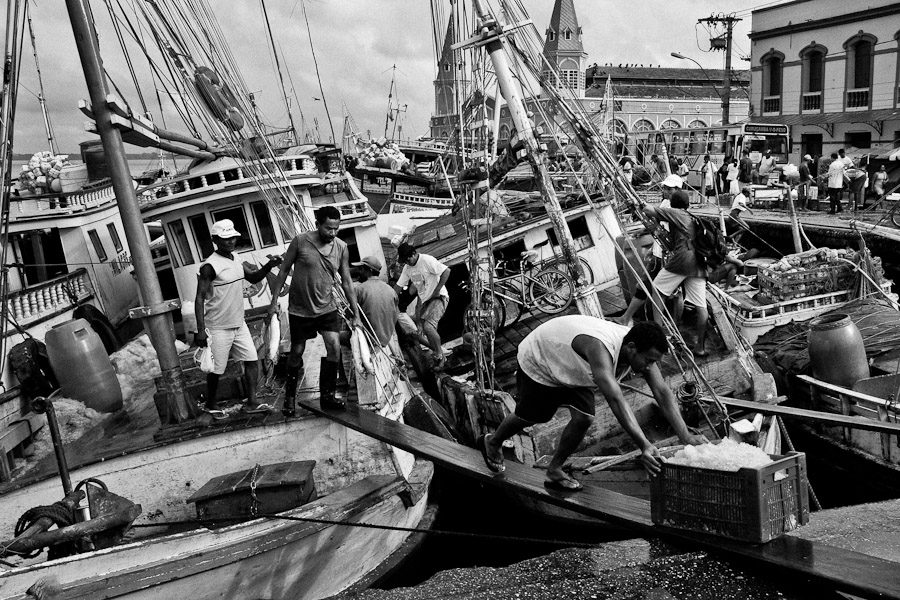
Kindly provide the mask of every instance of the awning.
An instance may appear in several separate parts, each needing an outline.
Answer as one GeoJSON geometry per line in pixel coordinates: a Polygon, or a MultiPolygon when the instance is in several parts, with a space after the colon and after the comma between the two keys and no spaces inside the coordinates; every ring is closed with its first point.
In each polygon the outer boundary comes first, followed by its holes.
{"type": "Polygon", "coordinates": [[[884,109],[831,113],[785,115],[752,117],[748,120],[753,123],[773,123],[789,125],[816,125],[823,126],[827,124],[842,123],[866,123],[890,120],[900,120],[900,109],[884,109]]]}

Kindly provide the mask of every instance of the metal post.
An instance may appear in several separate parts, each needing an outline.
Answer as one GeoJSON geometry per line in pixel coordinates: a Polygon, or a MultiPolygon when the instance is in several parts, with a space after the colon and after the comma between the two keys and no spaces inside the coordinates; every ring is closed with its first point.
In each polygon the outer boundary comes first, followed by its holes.
{"type": "Polygon", "coordinates": [[[731,18],[726,20],[726,38],[725,61],[724,86],[724,92],[722,98],[722,125],[728,125],[730,118],[730,99],[731,77],[732,32],[735,20],[731,18]]]}
{"type": "Polygon", "coordinates": [[[480,0],[475,0],[474,4],[480,20],[480,30],[483,38],[488,40],[485,47],[492,61],[502,95],[507,105],[519,139],[524,142],[532,169],[540,188],[542,201],[556,233],[564,259],[576,281],[576,304],[581,314],[603,318],[602,309],[593,287],[586,283],[585,278],[569,228],[555,192],[551,178],[545,163],[546,158],[536,137],[533,125],[518,89],[511,75],[509,65],[502,46],[499,25],[483,6],[480,0]]]}
{"type": "Polygon", "coordinates": [[[144,229],[126,157],[121,134],[112,124],[110,110],[107,104],[108,89],[96,34],[90,16],[89,0],[65,0],[88,89],[98,133],[102,141],[110,171],[113,188],[132,258],[141,297],[149,307],[145,321],[151,342],[157,353],[162,373],[157,382],[157,404],[161,404],[159,396],[165,396],[168,422],[182,422],[196,413],[190,409],[184,395],[182,370],[175,347],[175,338],[170,315],[163,309],[164,303],[148,242],[144,229]]]}

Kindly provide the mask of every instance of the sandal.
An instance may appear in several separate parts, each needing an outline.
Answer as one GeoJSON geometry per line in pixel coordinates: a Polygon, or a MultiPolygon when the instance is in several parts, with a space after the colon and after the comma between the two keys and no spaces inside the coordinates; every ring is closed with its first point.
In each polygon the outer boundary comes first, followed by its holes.
{"type": "Polygon", "coordinates": [[[261,403],[254,406],[250,406],[246,404],[242,406],[242,412],[249,414],[261,414],[268,413],[274,411],[274,407],[272,405],[265,403],[261,403]]]}
{"type": "Polygon", "coordinates": [[[207,413],[211,415],[213,419],[218,420],[228,419],[228,415],[225,410],[211,409],[204,404],[200,406],[200,410],[207,413]]]}

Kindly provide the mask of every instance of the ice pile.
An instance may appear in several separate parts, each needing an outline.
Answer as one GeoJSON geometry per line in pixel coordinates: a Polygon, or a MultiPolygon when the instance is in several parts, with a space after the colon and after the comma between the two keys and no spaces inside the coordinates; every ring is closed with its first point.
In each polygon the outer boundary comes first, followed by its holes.
{"type": "MultiPolygon", "coordinates": [[[[161,374],[158,358],[146,332],[131,341],[121,349],[109,357],[116,371],[122,391],[124,404],[129,405],[136,396],[140,395],[154,384],[154,379],[161,374]]],[[[189,347],[181,341],[176,340],[176,352],[181,353],[189,347]]]]}
{"type": "Polygon", "coordinates": [[[726,438],[717,444],[706,444],[695,446],[688,445],[667,460],[667,463],[714,470],[735,472],[742,468],[758,468],[774,462],[763,450],[751,445],[726,438]]]}

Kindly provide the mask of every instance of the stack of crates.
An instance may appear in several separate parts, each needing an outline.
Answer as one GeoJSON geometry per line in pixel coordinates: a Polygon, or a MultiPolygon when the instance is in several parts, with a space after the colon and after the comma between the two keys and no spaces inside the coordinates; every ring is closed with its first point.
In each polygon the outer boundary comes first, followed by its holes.
{"type": "MultiPolygon", "coordinates": [[[[758,286],[762,297],[772,302],[779,302],[845,290],[853,284],[855,273],[854,267],[843,260],[822,260],[823,253],[819,251],[811,251],[787,257],[795,265],[789,270],[779,270],[776,264],[759,268],[757,276],[758,286]]],[[[873,269],[873,280],[877,283],[882,283],[884,272],[881,259],[869,255],[873,269]]],[[[858,253],[853,253],[846,256],[851,262],[860,263],[858,253]]]]}

